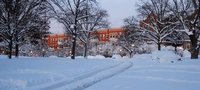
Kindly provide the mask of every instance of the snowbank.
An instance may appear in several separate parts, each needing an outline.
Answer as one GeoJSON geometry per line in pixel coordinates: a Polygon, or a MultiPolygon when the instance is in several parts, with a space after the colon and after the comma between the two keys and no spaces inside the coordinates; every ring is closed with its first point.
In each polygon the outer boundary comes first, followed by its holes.
{"type": "Polygon", "coordinates": [[[172,51],[168,51],[167,50],[163,51],[156,51],[152,52],[151,56],[152,58],[152,60],[157,61],[162,63],[163,62],[172,62],[177,61],[181,59],[181,57],[176,54],[172,51]]]}
{"type": "Polygon", "coordinates": [[[112,59],[122,59],[121,55],[114,55],[113,54],[112,59]]]}
{"type": "Polygon", "coordinates": [[[199,90],[200,88],[200,60],[192,60],[183,58],[183,61],[171,63],[157,63],[151,60],[149,60],[149,57],[140,57],[143,56],[148,56],[147,54],[145,55],[138,55],[137,58],[133,59],[133,67],[130,68],[124,72],[111,78],[102,81],[83,90],[199,90]]]}
{"type": "MultiPolygon", "coordinates": [[[[81,57],[80,58],[82,59],[70,60],[72,59],[53,57],[54,58],[50,58],[28,57],[29,58],[24,57],[14,58],[11,60],[8,59],[7,56],[0,56],[0,90],[37,90],[46,86],[47,86],[63,81],[72,82],[73,80],[88,77],[98,72],[119,64],[122,62],[118,62],[111,60],[107,60],[101,59],[103,60],[90,59],[86,60],[81,57]]],[[[48,90],[50,89],[45,89],[48,90]]]]}
{"type": "Polygon", "coordinates": [[[191,53],[187,50],[184,50],[182,54],[183,54],[183,57],[191,57],[191,53]]]}
{"type": "Polygon", "coordinates": [[[105,59],[105,57],[101,55],[98,55],[94,56],[88,56],[88,59],[105,59]]]}
{"type": "Polygon", "coordinates": [[[143,60],[147,60],[145,61],[149,60],[152,60],[156,62],[163,63],[172,63],[181,59],[181,57],[173,52],[174,51],[170,51],[169,49],[164,49],[160,51],[154,51],[150,54],[138,54],[134,55],[132,59],[140,59],[142,61],[143,60]]]}

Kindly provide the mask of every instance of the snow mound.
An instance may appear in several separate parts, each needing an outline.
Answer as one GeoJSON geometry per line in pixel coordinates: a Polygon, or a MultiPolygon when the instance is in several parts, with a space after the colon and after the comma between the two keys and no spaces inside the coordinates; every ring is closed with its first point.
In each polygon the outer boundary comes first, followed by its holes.
{"type": "Polygon", "coordinates": [[[122,58],[121,55],[114,55],[113,54],[112,59],[121,59],[122,58]]]}
{"type": "Polygon", "coordinates": [[[172,51],[155,51],[153,52],[152,52],[151,56],[153,61],[154,60],[162,63],[163,62],[174,62],[175,61],[180,60],[180,56],[179,56],[172,51]]]}
{"type": "Polygon", "coordinates": [[[21,89],[27,86],[27,82],[23,80],[19,80],[9,79],[3,80],[5,79],[0,79],[0,88],[2,89],[6,89],[11,90],[12,88],[8,86],[12,86],[16,88],[21,89]]]}
{"type": "Polygon", "coordinates": [[[81,56],[77,56],[74,58],[79,59],[83,59],[85,57],[81,56]]]}
{"type": "Polygon", "coordinates": [[[49,58],[59,58],[56,56],[49,56],[49,58]]]}
{"type": "Polygon", "coordinates": [[[88,56],[88,59],[105,59],[105,57],[101,55],[98,55],[94,56],[88,56]]]}
{"type": "Polygon", "coordinates": [[[137,59],[144,60],[151,59],[152,55],[151,57],[151,54],[135,54],[133,57],[133,59],[137,59]]]}
{"type": "Polygon", "coordinates": [[[183,53],[183,57],[190,57],[191,55],[191,54],[188,50],[184,50],[183,53]]]}

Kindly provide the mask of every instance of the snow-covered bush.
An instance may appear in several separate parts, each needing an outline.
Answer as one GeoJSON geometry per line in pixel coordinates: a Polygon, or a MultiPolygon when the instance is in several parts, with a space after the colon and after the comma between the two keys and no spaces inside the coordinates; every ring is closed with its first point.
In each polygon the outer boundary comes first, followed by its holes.
{"type": "Polygon", "coordinates": [[[98,55],[94,56],[88,56],[88,59],[105,59],[105,57],[101,55],[98,55]]]}
{"type": "Polygon", "coordinates": [[[166,46],[162,46],[162,50],[167,51],[172,51],[176,53],[174,54],[176,54],[180,56],[181,57],[190,57],[191,55],[191,54],[188,50],[184,50],[182,47],[178,47],[176,50],[176,52],[175,49],[175,47],[169,46],[164,47],[166,46]]]}
{"type": "Polygon", "coordinates": [[[162,46],[162,49],[161,50],[167,51],[165,50],[170,51],[174,51],[174,47],[170,46],[162,46]]]}
{"type": "Polygon", "coordinates": [[[172,62],[177,61],[181,59],[181,57],[173,52],[174,51],[165,50],[161,50],[163,51],[156,51],[152,52],[151,56],[152,60],[154,60],[162,63],[163,62],[172,62]]]}
{"type": "Polygon", "coordinates": [[[85,57],[81,56],[76,56],[77,59],[83,59],[85,57]]]}
{"type": "Polygon", "coordinates": [[[139,46],[138,47],[141,53],[142,51],[143,55],[145,53],[150,53],[156,50],[157,50],[157,46],[154,44],[150,44],[144,43],[143,45],[139,46]]]}
{"type": "Polygon", "coordinates": [[[114,55],[113,54],[112,59],[121,59],[122,58],[121,55],[114,55]]]}
{"type": "Polygon", "coordinates": [[[191,53],[187,50],[184,50],[183,53],[183,57],[191,57],[191,53]]]}

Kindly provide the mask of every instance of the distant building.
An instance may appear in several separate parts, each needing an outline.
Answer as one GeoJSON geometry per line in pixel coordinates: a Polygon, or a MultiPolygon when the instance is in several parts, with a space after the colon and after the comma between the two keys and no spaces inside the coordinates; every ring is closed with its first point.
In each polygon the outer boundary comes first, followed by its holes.
{"type": "Polygon", "coordinates": [[[55,50],[59,49],[59,46],[60,42],[67,40],[71,40],[71,37],[69,35],[63,34],[50,34],[48,37],[48,46],[54,49],[55,50]]]}
{"type": "MultiPolygon", "coordinates": [[[[159,18],[154,14],[152,13],[150,14],[146,17],[147,18],[141,21],[140,22],[140,27],[144,28],[148,30],[154,31],[152,27],[147,25],[151,25],[153,21],[154,22],[157,22],[155,21],[159,18]]],[[[186,32],[181,32],[183,36],[184,39],[183,40],[179,40],[175,43],[178,43],[177,45],[179,46],[177,47],[182,47],[184,49],[190,50],[191,48],[190,41],[189,37],[184,33],[186,32]]],[[[162,41],[162,44],[167,46],[172,45],[170,46],[175,46],[174,43],[166,39],[162,41]]],[[[170,18],[166,18],[166,20],[164,21],[166,21],[170,18]]],[[[178,29],[182,28],[181,27],[181,26],[177,28],[178,29]]],[[[152,44],[152,42],[147,40],[147,42],[151,42],[152,44]]],[[[188,18],[190,18],[189,16],[188,18]]]]}
{"type": "MultiPolygon", "coordinates": [[[[114,28],[110,29],[107,29],[99,30],[96,32],[92,32],[94,33],[90,35],[94,35],[98,36],[97,38],[99,43],[104,44],[102,43],[110,42],[110,39],[113,38],[118,39],[120,36],[124,31],[122,28],[114,28]]],[[[59,43],[63,41],[67,41],[71,40],[71,36],[66,34],[50,34],[48,37],[48,43],[49,47],[53,48],[55,50],[59,49],[59,43]]]]}
{"type": "Polygon", "coordinates": [[[153,24],[151,23],[157,20],[158,19],[156,15],[152,13],[146,17],[147,18],[141,21],[140,22],[140,27],[142,27],[149,30],[154,31],[152,30],[154,29],[146,24],[151,24],[149,25],[153,24]]]}
{"type": "Polygon", "coordinates": [[[97,31],[98,33],[98,37],[100,42],[102,43],[109,42],[111,38],[116,38],[116,39],[120,38],[120,35],[125,31],[121,28],[114,28],[112,29],[99,30],[97,31]]]}

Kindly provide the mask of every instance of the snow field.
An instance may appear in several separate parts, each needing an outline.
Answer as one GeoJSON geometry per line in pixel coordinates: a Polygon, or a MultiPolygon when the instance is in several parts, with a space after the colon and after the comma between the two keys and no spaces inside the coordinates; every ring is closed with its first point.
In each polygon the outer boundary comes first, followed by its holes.
{"type": "Polygon", "coordinates": [[[167,50],[161,51],[155,51],[151,54],[140,54],[134,55],[133,59],[126,59],[116,56],[110,59],[106,59],[100,56],[95,57],[93,56],[89,57],[87,60],[82,57],[78,57],[75,61],[68,58],[60,58],[56,57],[46,58],[33,58],[21,57],[18,59],[9,60],[4,56],[0,56],[0,90],[84,90],[145,90],[200,90],[200,60],[193,60],[189,59],[187,52],[181,57],[171,51],[167,50]]]}
{"type": "Polygon", "coordinates": [[[121,73],[131,67],[132,67],[132,63],[130,62],[124,62],[112,68],[110,68],[106,70],[101,71],[92,75],[92,76],[84,78],[83,80],[79,80],[75,83],[70,84],[60,88],[56,89],[57,90],[82,90],[91,86],[103,80],[111,77],[118,74],[119,73],[121,73]]]}
{"type": "Polygon", "coordinates": [[[41,89],[62,82],[66,81],[69,82],[75,82],[73,81],[83,78],[91,76],[89,75],[91,74],[102,70],[102,71],[108,68],[111,68],[122,63],[121,61],[115,62],[117,61],[109,60],[110,59],[102,60],[95,60],[91,59],[87,60],[83,59],[72,60],[64,58],[29,58],[21,57],[18,59],[9,60],[3,56],[1,56],[0,59],[0,90],[30,90],[41,89]]]}
{"type": "MultiPolygon", "coordinates": [[[[132,67],[124,72],[117,75],[113,77],[98,83],[90,87],[85,89],[86,90],[199,90],[200,88],[200,60],[193,60],[186,58],[182,58],[183,61],[179,61],[175,60],[174,61],[173,63],[169,62],[167,62],[168,60],[165,62],[158,62],[152,59],[150,54],[145,54],[147,55],[138,55],[133,58],[133,67],[132,67]]],[[[161,57],[163,56],[159,57],[162,59],[161,57]]]]}

